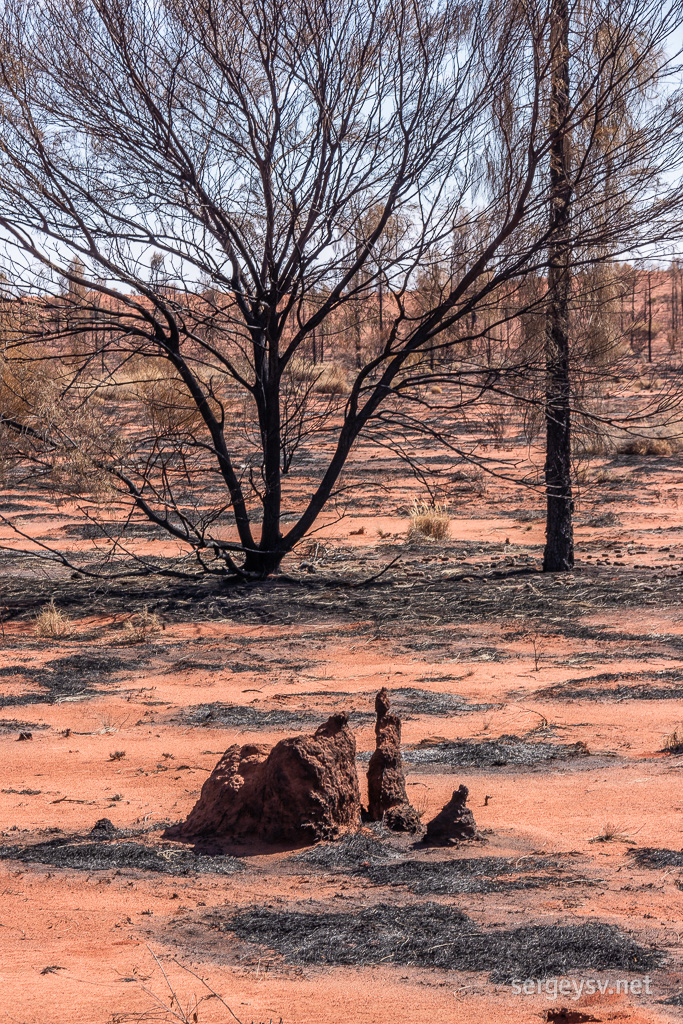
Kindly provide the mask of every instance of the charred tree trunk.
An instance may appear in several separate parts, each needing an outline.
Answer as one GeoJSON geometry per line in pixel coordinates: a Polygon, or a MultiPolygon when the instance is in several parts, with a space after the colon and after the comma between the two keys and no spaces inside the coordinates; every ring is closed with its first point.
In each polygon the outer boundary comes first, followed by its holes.
{"type": "Polygon", "coordinates": [[[648,354],[647,359],[648,363],[652,363],[652,340],[653,328],[652,305],[652,295],[651,272],[648,270],[648,289],[647,293],[648,311],[648,354]]]}
{"type": "Polygon", "coordinates": [[[547,505],[546,543],[543,566],[544,571],[567,571],[573,567],[574,559],[571,465],[570,364],[569,356],[570,230],[571,203],[569,113],[569,17],[567,0],[553,0],[551,31],[551,92],[550,111],[551,133],[550,164],[550,237],[548,249],[548,303],[546,329],[546,450],[545,476],[547,505]]]}
{"type": "Polygon", "coordinates": [[[674,336],[677,329],[677,317],[676,276],[675,269],[672,269],[671,276],[671,297],[670,301],[671,311],[671,331],[674,336]]]}
{"type": "MultiPolygon", "coordinates": [[[[247,547],[242,571],[251,576],[265,578],[277,569],[287,550],[282,544],[281,523],[282,484],[281,473],[282,435],[281,404],[281,370],[279,348],[280,336],[276,325],[271,322],[261,325],[260,332],[253,331],[253,351],[256,385],[254,394],[258,415],[263,457],[262,472],[263,487],[260,495],[263,511],[260,542],[247,547]]],[[[272,308],[276,308],[277,302],[272,302],[272,308]]]]}

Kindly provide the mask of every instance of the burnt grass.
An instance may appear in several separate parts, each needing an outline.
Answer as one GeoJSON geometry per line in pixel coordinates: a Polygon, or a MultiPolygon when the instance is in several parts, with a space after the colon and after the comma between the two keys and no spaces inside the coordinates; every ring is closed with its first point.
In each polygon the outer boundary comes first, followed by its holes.
{"type": "Polygon", "coordinates": [[[676,688],[652,687],[642,684],[634,684],[608,688],[567,689],[564,693],[557,693],[553,695],[554,699],[569,701],[608,701],[641,700],[678,700],[683,699],[683,686],[676,688]]]}
{"type": "MultiPolygon", "coordinates": [[[[439,692],[413,687],[392,687],[389,691],[392,712],[405,719],[421,716],[445,717],[485,711],[501,706],[493,703],[473,703],[456,694],[439,692]]],[[[347,712],[351,720],[358,722],[375,722],[374,703],[377,691],[354,693],[343,691],[310,691],[277,696],[279,700],[297,701],[306,706],[299,714],[310,715],[316,714],[316,722],[334,711],[343,710],[347,712]]]]}
{"type": "MultiPolygon", "coordinates": [[[[452,715],[460,715],[475,712],[485,712],[500,705],[485,703],[472,703],[464,698],[454,694],[437,692],[411,687],[392,688],[389,692],[392,712],[407,718],[422,715],[444,717],[452,715]]],[[[373,702],[375,695],[371,694],[373,702]]]]}
{"type": "Polygon", "coordinates": [[[583,679],[571,679],[536,691],[534,697],[566,701],[590,700],[597,701],[648,700],[679,700],[683,698],[683,674],[677,670],[667,669],[662,671],[636,673],[633,682],[621,682],[625,675],[616,673],[603,673],[583,679]],[[660,685],[669,681],[677,685],[660,685]],[[614,684],[600,686],[594,683],[614,684]]]}
{"type": "Polygon", "coordinates": [[[499,892],[544,888],[554,885],[586,883],[587,880],[563,872],[563,865],[556,859],[541,857],[514,859],[487,857],[434,861],[406,860],[391,864],[360,864],[353,873],[365,877],[372,885],[405,887],[417,895],[448,895],[499,892]]]}
{"type": "Polygon", "coordinates": [[[209,857],[186,850],[168,846],[154,847],[127,840],[111,843],[96,841],[73,842],[67,839],[61,838],[26,846],[0,846],[0,860],[16,860],[28,864],[39,864],[85,871],[96,871],[130,869],[180,876],[209,873],[216,874],[231,874],[244,870],[244,865],[236,858],[225,855],[209,857]]]}
{"type": "MultiPolygon", "coordinates": [[[[389,697],[391,701],[391,712],[404,718],[412,718],[422,715],[432,715],[439,718],[444,718],[450,715],[468,715],[472,712],[484,712],[501,706],[491,703],[473,703],[455,693],[439,693],[432,690],[422,690],[415,686],[398,686],[389,690],[389,697]]],[[[367,695],[369,700],[375,701],[375,693],[367,695]]]]}
{"type": "Polygon", "coordinates": [[[0,735],[5,735],[17,732],[30,732],[48,729],[49,725],[30,722],[14,719],[0,719],[0,735]]]}
{"type": "MultiPolygon", "coordinates": [[[[156,576],[104,581],[59,577],[45,578],[7,573],[3,579],[3,620],[31,618],[53,596],[59,607],[72,615],[89,614],[95,601],[102,614],[140,609],[146,604],[151,612],[162,614],[167,621],[225,618],[249,624],[335,621],[353,623],[363,620],[368,634],[392,634],[393,626],[420,628],[485,621],[496,621],[505,616],[551,622],[553,634],[576,638],[619,641],[620,634],[580,620],[583,615],[620,607],[680,606],[683,596],[683,577],[668,571],[609,566],[584,566],[570,574],[544,574],[538,570],[500,568],[445,577],[439,567],[411,563],[404,553],[401,564],[370,585],[362,584],[373,572],[386,566],[386,557],[378,554],[361,562],[349,551],[349,562],[338,579],[324,573],[295,579],[290,575],[256,584],[209,579],[198,574],[195,580],[182,580],[156,576]],[[405,569],[410,569],[410,585],[405,587],[405,569]]],[[[628,633],[622,638],[646,643],[661,656],[663,647],[682,653],[683,638],[674,635],[656,638],[628,633]]],[[[452,554],[454,564],[458,565],[458,544],[442,546],[443,555],[452,554]]]]}
{"type": "Polygon", "coordinates": [[[510,930],[482,930],[459,909],[432,902],[397,906],[382,904],[358,911],[328,913],[322,905],[318,911],[276,910],[256,905],[224,918],[216,911],[204,921],[221,932],[232,933],[243,941],[272,949],[292,965],[337,965],[366,966],[391,964],[489,973],[492,982],[509,983],[514,979],[542,978],[581,969],[644,972],[662,964],[665,956],[654,947],[644,947],[614,925],[596,922],[578,925],[533,925],[510,930]]]}
{"type": "Polygon", "coordinates": [[[42,666],[14,665],[0,667],[0,677],[18,677],[27,682],[38,685],[42,689],[14,695],[0,695],[0,707],[47,703],[52,704],[69,697],[90,697],[106,693],[99,684],[124,671],[139,667],[139,661],[132,659],[125,659],[109,653],[105,655],[99,654],[80,653],[52,659],[42,666]]]}
{"type": "Polygon", "coordinates": [[[683,850],[678,851],[664,848],[641,848],[628,851],[630,856],[634,859],[638,866],[653,869],[668,867],[683,867],[683,850]]]}
{"type": "Polygon", "coordinates": [[[374,834],[369,829],[346,834],[336,841],[327,843],[320,843],[301,853],[295,855],[289,859],[290,864],[318,868],[332,871],[357,869],[360,865],[381,861],[397,860],[401,855],[379,836],[374,834]]]}
{"type": "MultiPolygon", "coordinates": [[[[357,705],[373,705],[375,693],[352,694],[343,692],[314,691],[316,692],[286,695],[287,700],[308,700],[308,708],[268,708],[254,704],[245,706],[216,702],[197,705],[176,713],[171,717],[171,722],[198,727],[260,729],[313,729],[320,725],[331,712],[330,705],[343,707],[352,723],[359,724],[374,721],[376,714],[357,705]],[[318,711],[314,706],[318,701],[321,705],[318,711]]],[[[392,710],[406,719],[418,715],[447,716],[487,710],[498,705],[488,704],[471,704],[465,699],[449,693],[440,693],[409,687],[391,689],[392,710]]]]}
{"type": "Polygon", "coordinates": [[[284,709],[265,709],[252,706],[243,706],[217,702],[192,706],[175,714],[171,718],[172,722],[196,727],[225,728],[232,727],[250,729],[299,729],[316,727],[321,724],[321,717],[310,715],[302,711],[292,711],[284,709]]]}
{"type": "Polygon", "coordinates": [[[666,999],[657,1001],[662,1005],[666,1005],[679,1007],[683,1007],[683,993],[678,993],[666,999]]]}
{"type": "Polygon", "coordinates": [[[430,771],[436,767],[445,765],[454,770],[462,768],[489,768],[509,766],[524,766],[529,767],[557,760],[577,759],[588,756],[589,752],[584,743],[564,744],[533,740],[515,735],[503,735],[498,738],[484,741],[464,740],[422,741],[424,745],[403,751],[403,760],[412,772],[430,771]]]}

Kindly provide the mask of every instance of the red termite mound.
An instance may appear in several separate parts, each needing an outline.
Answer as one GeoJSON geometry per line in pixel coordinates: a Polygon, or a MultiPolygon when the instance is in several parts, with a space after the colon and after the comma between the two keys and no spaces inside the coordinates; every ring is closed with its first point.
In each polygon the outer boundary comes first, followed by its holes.
{"type": "Polygon", "coordinates": [[[270,749],[262,745],[231,746],[225,753],[203,786],[199,799],[186,821],[167,833],[170,838],[211,837],[234,839],[257,839],[270,843],[294,843],[328,837],[343,827],[359,827],[361,811],[360,794],[355,761],[356,747],[354,736],[348,727],[347,714],[334,715],[312,735],[286,738],[270,749]]]}
{"type": "Polygon", "coordinates": [[[390,703],[387,691],[384,687],[376,695],[375,708],[377,716],[375,728],[376,738],[376,748],[370,759],[367,775],[368,783],[368,819],[376,821],[384,820],[387,826],[397,831],[416,832],[420,827],[420,818],[408,799],[400,749],[401,741],[401,723],[399,717],[389,712],[390,703]]]}
{"type": "Polygon", "coordinates": [[[454,791],[450,800],[442,809],[437,816],[428,823],[423,842],[432,846],[447,846],[456,845],[465,840],[478,840],[482,838],[478,832],[472,811],[465,805],[469,794],[466,786],[460,785],[459,789],[454,791]]]}

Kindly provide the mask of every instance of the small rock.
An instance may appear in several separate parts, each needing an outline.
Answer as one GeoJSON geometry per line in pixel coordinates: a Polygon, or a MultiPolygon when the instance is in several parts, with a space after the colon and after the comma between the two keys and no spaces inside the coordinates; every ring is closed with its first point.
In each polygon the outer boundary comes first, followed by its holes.
{"type": "Polygon", "coordinates": [[[23,731],[19,733],[17,741],[25,741],[32,740],[33,736],[31,732],[23,731]]]}
{"type": "Polygon", "coordinates": [[[393,807],[386,811],[383,819],[384,823],[390,830],[398,832],[406,832],[414,834],[420,831],[423,827],[419,816],[414,807],[408,803],[406,803],[393,807]]]}

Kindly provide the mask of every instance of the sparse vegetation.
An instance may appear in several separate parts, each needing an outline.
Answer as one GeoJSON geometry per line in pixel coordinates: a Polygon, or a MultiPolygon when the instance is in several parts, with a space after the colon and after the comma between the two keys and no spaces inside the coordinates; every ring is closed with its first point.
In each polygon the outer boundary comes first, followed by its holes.
{"type": "Polygon", "coordinates": [[[669,753],[675,754],[679,753],[683,753],[683,726],[678,726],[670,733],[667,736],[664,743],[664,750],[669,753]]]}
{"type": "Polygon", "coordinates": [[[410,514],[410,521],[408,533],[408,540],[414,540],[421,539],[442,540],[447,537],[450,523],[450,518],[446,506],[442,504],[421,502],[415,501],[410,514]]]}
{"type": "Polygon", "coordinates": [[[154,635],[161,631],[162,627],[162,622],[157,614],[149,612],[147,605],[144,604],[142,612],[134,613],[125,620],[123,624],[124,641],[133,644],[143,643],[147,641],[154,635]]]}
{"type": "MultiPolygon", "coordinates": [[[[151,1021],[167,1024],[201,1024],[202,1008],[207,1000],[216,1000],[218,1004],[228,1012],[230,1020],[238,1024],[242,1022],[225,1000],[208,982],[193,970],[174,958],[170,962],[188,974],[199,984],[204,993],[200,998],[193,994],[184,1002],[178,991],[179,985],[171,981],[169,974],[169,965],[165,967],[160,958],[147,946],[149,952],[162,976],[164,985],[164,995],[159,995],[147,983],[148,979],[138,981],[142,990],[153,1001],[150,1010],[132,1013],[114,1013],[110,1019],[110,1024],[144,1024],[151,1021]]],[[[271,1017],[267,1024],[284,1024],[281,1016],[277,1022],[271,1017]]],[[[258,1024],[266,1024],[265,1020],[258,1024]]],[[[252,1020],[251,1024],[257,1023],[252,1020]]]]}
{"type": "Polygon", "coordinates": [[[72,624],[66,615],[55,606],[54,597],[45,608],[34,618],[34,631],[38,637],[46,639],[64,639],[72,633],[72,624]]]}
{"type": "Polygon", "coordinates": [[[626,826],[610,821],[606,821],[599,833],[591,838],[588,842],[595,843],[601,843],[614,842],[631,844],[635,842],[635,836],[638,830],[629,830],[626,826]]]}
{"type": "Polygon", "coordinates": [[[612,1000],[517,999],[508,982],[655,971],[655,1002],[672,990],[683,858],[675,833],[683,730],[676,715],[683,693],[683,263],[683,0],[477,0],[214,0],[176,4],[113,0],[7,0],[0,51],[0,625],[2,953],[10,964],[4,1004],[22,1021],[51,1006],[70,1023],[254,1024],[296,1019],[387,1020],[405,1012],[439,1021],[456,1017],[594,1020],[612,1000]],[[144,938],[178,954],[144,954],[144,938]]]}
{"type": "Polygon", "coordinates": [[[617,453],[623,455],[656,456],[662,457],[669,456],[673,453],[674,449],[673,443],[669,439],[662,437],[633,437],[621,440],[617,446],[617,453]]]}

